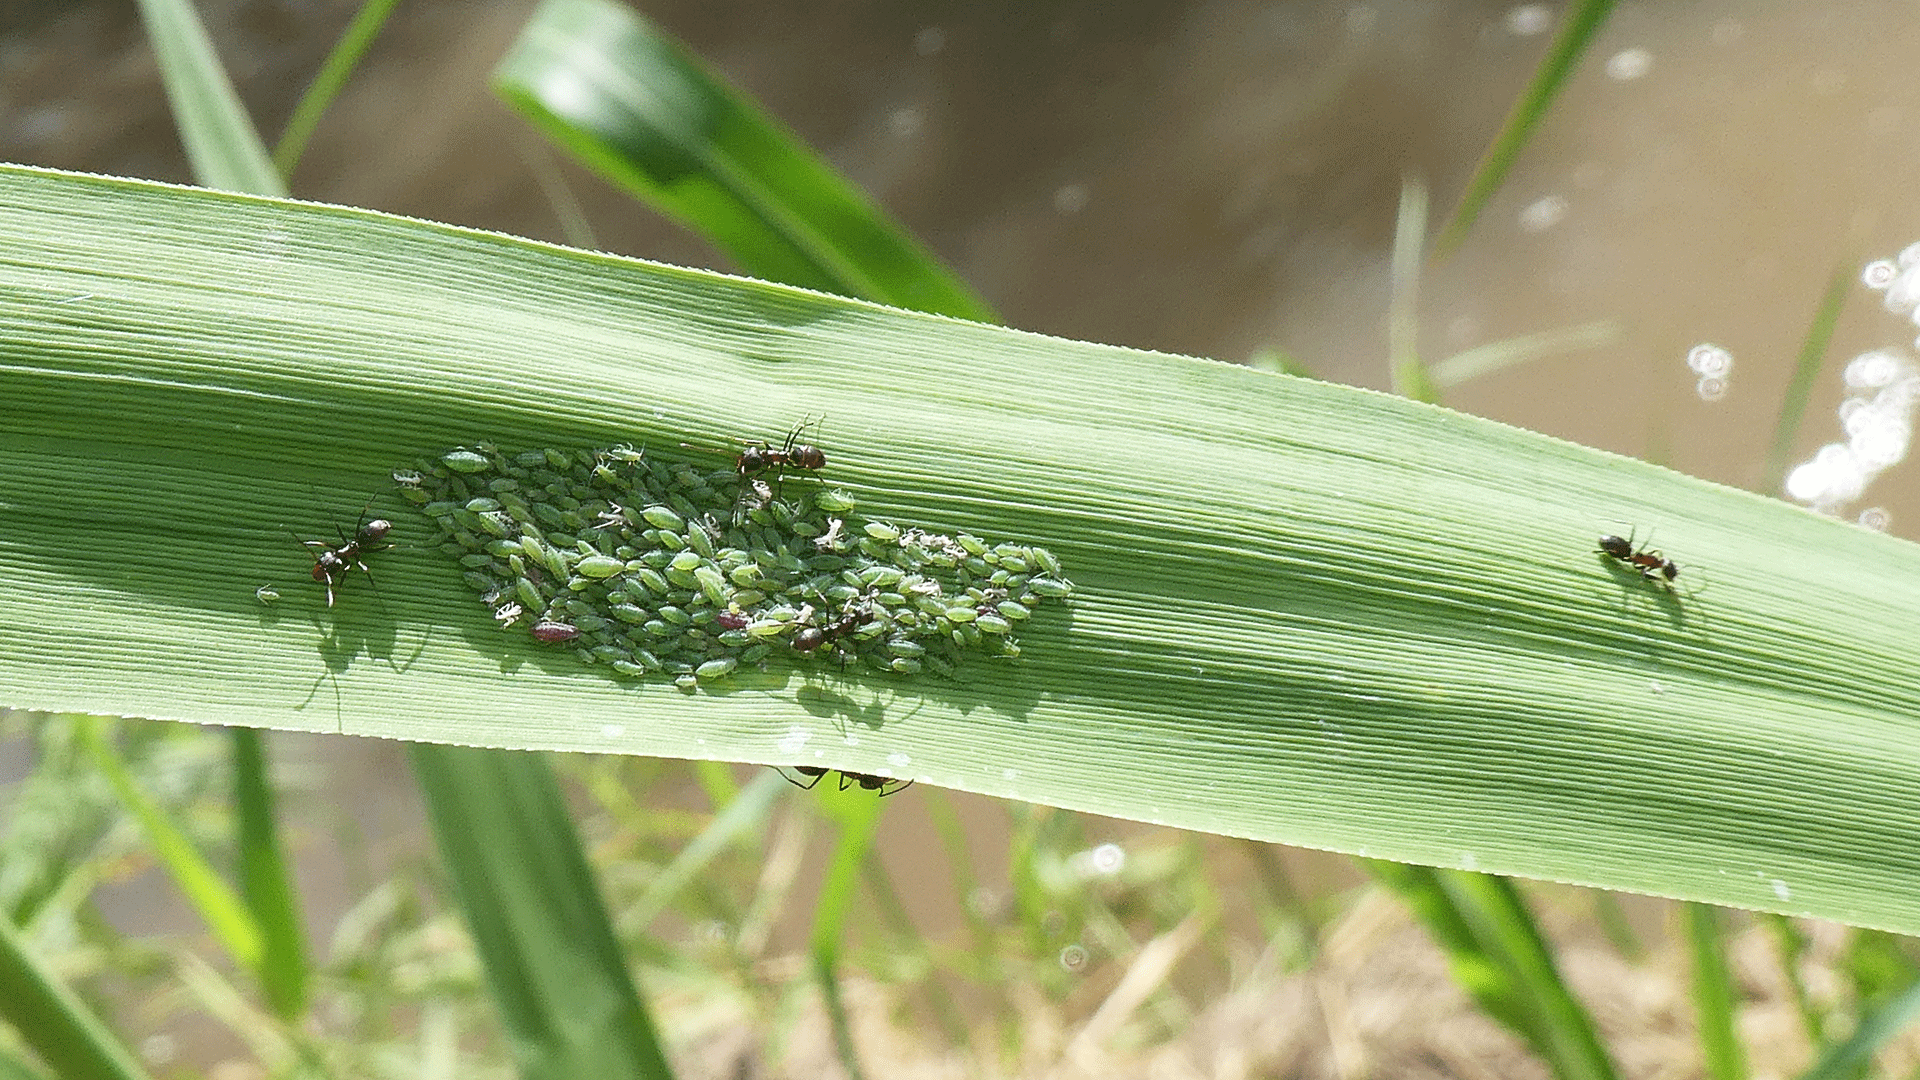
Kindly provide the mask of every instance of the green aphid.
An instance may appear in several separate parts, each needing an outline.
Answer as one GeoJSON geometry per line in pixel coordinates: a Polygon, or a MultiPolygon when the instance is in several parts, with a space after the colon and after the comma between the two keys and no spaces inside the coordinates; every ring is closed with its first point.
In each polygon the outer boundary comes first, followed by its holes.
{"type": "Polygon", "coordinates": [[[729,602],[725,578],[715,569],[708,566],[700,566],[693,573],[702,591],[715,605],[724,606],[729,602]]]}
{"type": "Polygon", "coordinates": [[[675,632],[675,627],[660,618],[650,619],[641,627],[650,637],[661,638],[675,632]]]}
{"type": "MultiPolygon", "coordinates": [[[[567,612],[571,615],[588,615],[598,610],[590,601],[576,597],[569,597],[558,602],[555,606],[567,612]]],[[[577,629],[585,630],[587,628],[579,624],[577,620],[572,620],[577,629]]]]}
{"type": "Polygon", "coordinates": [[[479,523],[482,531],[496,538],[505,538],[513,535],[515,531],[513,520],[502,511],[496,510],[478,515],[479,523]]]}
{"type": "Polygon", "coordinates": [[[651,651],[641,648],[635,648],[632,654],[635,662],[640,664],[649,670],[660,670],[663,666],[661,660],[651,651]]]}
{"type": "Polygon", "coordinates": [[[573,566],[573,571],[587,578],[598,579],[610,578],[625,572],[626,564],[620,559],[597,554],[579,559],[573,566]]]}
{"type": "Polygon", "coordinates": [[[448,453],[442,456],[441,460],[447,468],[457,473],[472,474],[492,469],[492,463],[486,455],[472,450],[460,449],[448,453]]]}
{"type": "Polygon", "coordinates": [[[716,559],[716,551],[709,533],[701,525],[695,524],[685,534],[689,549],[706,559],[711,560],[716,559]]]}
{"type": "Polygon", "coordinates": [[[510,492],[502,492],[500,498],[501,508],[522,525],[531,523],[534,518],[534,514],[531,505],[516,493],[510,492]]]}
{"type": "Polygon", "coordinates": [[[524,556],[517,554],[509,554],[507,558],[508,569],[512,576],[517,577],[527,576],[527,569],[524,556]]]}
{"type": "Polygon", "coordinates": [[[982,632],[999,635],[1011,633],[1012,624],[1006,619],[998,615],[978,615],[974,623],[982,632]]]}
{"type": "Polygon", "coordinates": [[[742,630],[727,630],[718,634],[717,639],[721,644],[733,648],[743,648],[751,643],[752,639],[742,630]]]}
{"type": "Polygon", "coordinates": [[[677,492],[669,491],[666,497],[666,502],[678,512],[684,519],[694,519],[700,516],[701,510],[693,503],[677,492]]]}
{"type": "Polygon", "coordinates": [[[490,481],[488,485],[489,489],[496,493],[518,492],[519,488],[519,481],[510,477],[500,477],[490,481]]]}
{"type": "Polygon", "coordinates": [[[603,662],[608,662],[629,660],[631,656],[630,651],[620,646],[614,645],[602,645],[581,651],[603,662]]]}
{"type": "Polygon", "coordinates": [[[896,657],[889,662],[887,666],[896,672],[904,674],[917,674],[921,672],[923,665],[919,659],[904,657],[896,657]]]}
{"type": "Polygon", "coordinates": [[[678,533],[665,530],[649,530],[645,535],[656,543],[661,549],[675,553],[681,553],[686,551],[688,545],[685,537],[678,533]]]}
{"type": "Polygon", "coordinates": [[[685,520],[673,510],[663,505],[651,505],[640,511],[641,516],[651,525],[659,529],[678,532],[685,528],[685,520]]]}
{"type": "Polygon", "coordinates": [[[609,666],[618,673],[631,677],[638,677],[646,675],[649,670],[641,664],[625,659],[612,660],[609,666]]]}
{"type": "Polygon", "coordinates": [[[636,571],[636,576],[648,592],[656,596],[666,596],[671,590],[668,582],[658,571],[642,566],[636,571]]]}
{"type": "Polygon", "coordinates": [[[556,529],[564,527],[565,518],[562,512],[548,501],[537,501],[532,504],[532,513],[535,518],[547,527],[556,529]]]}
{"type": "Polygon", "coordinates": [[[673,556],[669,564],[671,568],[689,572],[702,565],[703,561],[699,555],[693,552],[683,551],[673,556]]]}
{"type": "Polygon", "coordinates": [[[700,664],[693,673],[698,681],[708,681],[723,678],[731,674],[738,665],[738,660],[732,657],[725,657],[700,664]]]}
{"type": "Polygon", "coordinates": [[[462,555],[458,560],[461,565],[470,568],[477,568],[489,566],[493,562],[493,558],[485,552],[462,555]]]}
{"type": "Polygon", "coordinates": [[[995,606],[1000,615],[1010,620],[1027,620],[1032,614],[1028,607],[1016,601],[1006,599],[995,606]]]}
{"type": "Polygon", "coordinates": [[[896,656],[909,657],[917,657],[924,656],[926,651],[924,646],[912,640],[895,638],[886,642],[886,647],[889,652],[896,656]]]}
{"type": "Polygon", "coordinates": [[[977,618],[977,612],[973,607],[957,606],[947,608],[939,614],[949,621],[958,624],[970,623],[977,618]]]}
{"type": "Polygon", "coordinates": [[[572,467],[572,462],[568,455],[562,450],[549,448],[543,451],[546,462],[553,468],[557,470],[566,470],[572,467]]]}
{"type": "Polygon", "coordinates": [[[646,610],[630,603],[618,603],[611,609],[616,618],[624,622],[637,625],[645,623],[651,616],[646,610]]]}
{"type": "Polygon", "coordinates": [[[683,609],[674,605],[664,605],[655,610],[658,616],[669,623],[683,626],[691,623],[691,616],[683,609]]]}
{"type": "Polygon", "coordinates": [[[727,575],[730,581],[737,586],[744,588],[750,587],[759,583],[764,579],[764,573],[758,565],[749,563],[737,566],[728,571],[727,575]]]}
{"type": "Polygon", "coordinates": [[[904,571],[892,566],[878,565],[868,568],[859,575],[859,583],[864,587],[883,589],[900,584],[906,577],[904,571]]]}
{"type": "Polygon", "coordinates": [[[898,592],[882,592],[874,595],[873,600],[884,607],[891,608],[905,607],[908,603],[906,595],[898,592]]]}
{"type": "Polygon", "coordinates": [[[402,487],[400,491],[403,498],[417,505],[429,503],[432,499],[432,493],[422,488],[414,487],[402,487]]]}
{"type": "Polygon", "coordinates": [[[431,502],[423,507],[423,511],[431,516],[438,518],[450,517],[460,507],[459,503],[444,500],[431,502]]]}
{"type": "Polygon", "coordinates": [[[745,608],[750,608],[764,602],[767,598],[766,594],[758,590],[748,589],[741,589],[734,594],[734,602],[745,608]]]}
{"type": "Polygon", "coordinates": [[[684,570],[670,565],[663,572],[669,583],[687,590],[696,590],[702,587],[699,579],[692,571],[684,570]]]}
{"type": "Polygon", "coordinates": [[[956,542],[971,556],[981,556],[988,550],[987,545],[980,539],[969,534],[962,533],[955,537],[956,542]]]}
{"type": "Polygon", "coordinates": [[[1048,598],[1063,598],[1072,594],[1073,588],[1071,583],[1062,579],[1043,577],[1034,577],[1028,581],[1027,588],[1037,595],[1048,598]]]}
{"type": "Polygon", "coordinates": [[[854,509],[857,504],[856,498],[850,493],[843,490],[835,489],[818,491],[813,495],[813,503],[816,508],[827,513],[843,513],[854,509]]]}
{"type": "Polygon", "coordinates": [[[684,692],[691,693],[697,689],[698,681],[696,675],[690,673],[677,676],[675,680],[676,687],[684,692]]]}
{"type": "Polygon", "coordinates": [[[515,590],[518,597],[527,608],[537,610],[545,608],[546,599],[541,594],[539,589],[528,578],[522,577],[515,580],[515,590]]]}
{"type": "Polygon", "coordinates": [[[749,623],[744,631],[749,637],[758,638],[777,636],[785,632],[790,626],[790,622],[776,619],[765,619],[749,623]]]}
{"type": "Polygon", "coordinates": [[[740,658],[744,662],[753,663],[764,659],[772,653],[773,646],[764,642],[750,646],[743,651],[740,658]]]}
{"type": "Polygon", "coordinates": [[[464,581],[477,592],[484,593],[492,592],[500,586],[494,577],[474,571],[469,571],[461,575],[464,581]]]}

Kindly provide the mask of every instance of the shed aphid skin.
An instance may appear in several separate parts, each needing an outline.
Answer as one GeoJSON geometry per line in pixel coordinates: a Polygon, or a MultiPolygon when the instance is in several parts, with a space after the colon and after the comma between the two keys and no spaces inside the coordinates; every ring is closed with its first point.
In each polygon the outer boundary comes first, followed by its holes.
{"type": "Polygon", "coordinates": [[[352,538],[336,528],[341,541],[337,545],[318,540],[305,540],[294,534],[296,540],[306,547],[317,549],[311,573],[312,580],[325,586],[328,608],[334,606],[336,589],[351,570],[357,568],[367,573],[371,582],[372,575],[364,560],[366,555],[391,548],[384,540],[392,527],[390,522],[381,518],[366,519],[364,511],[352,538]]]}
{"type": "Polygon", "coordinates": [[[1596,553],[1603,554],[1635,570],[1644,578],[1671,589],[1680,571],[1678,565],[1658,551],[1643,545],[1636,549],[1633,534],[1626,539],[1610,534],[1599,537],[1596,553]]]}
{"type": "Polygon", "coordinates": [[[844,791],[855,784],[864,790],[877,792],[879,798],[895,794],[911,786],[916,781],[884,777],[813,766],[786,766],[802,776],[809,778],[804,784],[786,773],[785,768],[777,768],[783,778],[804,790],[812,790],[819,782],[821,778],[830,772],[839,772],[839,790],[844,791]]]}

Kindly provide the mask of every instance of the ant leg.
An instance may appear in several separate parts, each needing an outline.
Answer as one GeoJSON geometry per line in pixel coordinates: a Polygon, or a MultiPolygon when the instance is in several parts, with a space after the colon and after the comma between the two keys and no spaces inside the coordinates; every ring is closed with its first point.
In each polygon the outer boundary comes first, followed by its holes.
{"type": "Polygon", "coordinates": [[[883,798],[888,796],[905,790],[913,785],[915,781],[910,779],[902,783],[895,781],[893,782],[899,785],[879,792],[879,797],[883,798]]]}
{"type": "Polygon", "coordinates": [[[791,784],[803,790],[812,790],[828,770],[822,769],[815,771],[813,767],[801,766],[768,766],[775,768],[780,775],[791,784]],[[791,768],[803,775],[811,776],[809,780],[803,783],[787,773],[787,768],[791,768]]]}

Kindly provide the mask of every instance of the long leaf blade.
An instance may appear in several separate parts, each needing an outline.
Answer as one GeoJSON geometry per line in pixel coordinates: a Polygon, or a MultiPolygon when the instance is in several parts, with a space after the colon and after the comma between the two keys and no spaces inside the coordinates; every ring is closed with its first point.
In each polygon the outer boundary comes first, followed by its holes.
{"type": "Polygon", "coordinates": [[[758,275],[783,282],[965,318],[991,320],[991,311],[883,213],[776,121],[706,70],[698,60],[629,7],[614,0],[544,0],[493,77],[496,92],[584,164],[697,231],[758,275]]]}
{"type": "Polygon", "coordinates": [[[143,1080],[147,1076],[130,1053],[80,999],[34,957],[10,920],[0,915],[0,1016],[15,1027],[23,1041],[64,1080],[143,1080]]]}
{"type": "Polygon", "coordinates": [[[1640,463],[1415,403],[1188,359],[1052,339],[370,213],[17,168],[0,169],[0,297],[0,499],[8,516],[0,590],[0,704],[496,745],[767,762],[801,760],[1214,832],[1919,930],[1920,856],[1911,843],[1909,793],[1920,785],[1919,695],[1920,557],[1912,545],[1640,463]],[[637,444],[664,458],[784,430],[806,413],[829,415],[832,474],[875,518],[1047,545],[1080,587],[1074,601],[1036,616],[1020,663],[970,665],[959,679],[846,679],[777,665],[692,698],[659,683],[624,684],[497,628],[396,497],[381,496],[399,545],[327,610],[294,539],[348,526],[396,465],[479,438],[525,447],[637,444]],[[1624,520],[1649,528],[1687,571],[1674,594],[1593,553],[1594,536],[1624,520]],[[253,590],[271,582],[286,598],[263,608],[253,590]]]}
{"type": "Polygon", "coordinates": [[[417,744],[408,748],[439,848],[486,971],[495,1002],[526,1080],[566,1080],[577,1078],[672,1080],[651,1019],[642,1007],[560,791],[546,760],[538,755],[417,744]]]}
{"type": "Polygon", "coordinates": [[[142,16],[158,58],[161,76],[187,155],[200,182],[226,190],[274,195],[286,195],[285,187],[224,70],[190,0],[139,0],[142,16]]]}

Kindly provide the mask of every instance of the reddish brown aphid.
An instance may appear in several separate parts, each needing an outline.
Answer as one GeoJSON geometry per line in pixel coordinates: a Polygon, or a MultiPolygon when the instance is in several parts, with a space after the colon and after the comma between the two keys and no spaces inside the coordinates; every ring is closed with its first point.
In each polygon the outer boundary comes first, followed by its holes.
{"type": "Polygon", "coordinates": [[[532,624],[530,631],[535,639],[545,643],[558,643],[576,639],[580,633],[579,629],[572,625],[553,620],[543,619],[532,624]]]}
{"type": "Polygon", "coordinates": [[[743,629],[751,622],[747,615],[737,612],[718,612],[715,617],[715,622],[725,630],[738,630],[743,629]]]}

